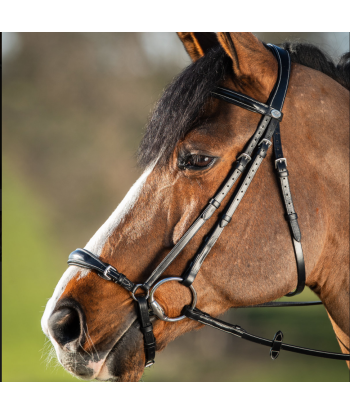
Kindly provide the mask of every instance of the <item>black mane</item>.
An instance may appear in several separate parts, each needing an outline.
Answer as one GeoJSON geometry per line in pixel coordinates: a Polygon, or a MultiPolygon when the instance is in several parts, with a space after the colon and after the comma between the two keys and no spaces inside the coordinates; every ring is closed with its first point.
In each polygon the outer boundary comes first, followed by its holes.
{"type": "Polygon", "coordinates": [[[321,72],[327,75],[339,83],[348,90],[350,90],[350,53],[348,52],[341,56],[338,64],[335,64],[331,57],[314,45],[307,43],[285,42],[282,47],[290,53],[291,61],[311,68],[321,72]]]}
{"type": "MultiPolygon", "coordinates": [[[[141,167],[146,167],[158,160],[162,164],[166,162],[173,152],[176,145],[196,124],[204,108],[204,105],[213,89],[224,81],[227,76],[233,76],[230,58],[226,54],[222,48],[219,46],[209,51],[206,55],[190,65],[173,80],[165,90],[157,104],[150,119],[144,136],[138,150],[138,160],[141,167]]],[[[336,65],[331,58],[317,47],[308,43],[288,42],[282,45],[290,53],[291,61],[319,71],[327,75],[349,90],[350,86],[350,53],[345,53],[336,65]]]]}

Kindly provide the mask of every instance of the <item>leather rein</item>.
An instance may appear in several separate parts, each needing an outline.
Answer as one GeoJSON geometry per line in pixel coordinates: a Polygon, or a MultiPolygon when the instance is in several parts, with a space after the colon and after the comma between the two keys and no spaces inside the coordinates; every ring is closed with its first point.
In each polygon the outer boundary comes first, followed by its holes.
{"type": "MultiPolygon", "coordinates": [[[[149,367],[154,363],[156,344],[151,320],[155,316],[164,321],[173,322],[188,318],[225,332],[262,345],[270,347],[270,355],[273,360],[277,358],[281,349],[302,354],[340,360],[350,360],[350,354],[335,353],[310,349],[283,343],[283,333],[279,330],[271,340],[256,336],[247,332],[238,325],[233,325],[212,317],[208,314],[196,308],[197,296],[193,283],[205,259],[225,228],[230,222],[236,210],[273,142],[276,173],[280,184],[285,210],[285,217],[288,222],[297,266],[297,285],[295,290],[285,296],[293,296],[302,292],[305,286],[305,266],[301,242],[301,234],[298,222],[298,217],[294,209],[288,177],[287,162],[283,156],[279,124],[282,120],[282,109],[288,87],[290,72],[290,57],[288,52],[274,45],[266,45],[278,61],[278,79],[267,104],[261,103],[245,95],[226,88],[216,87],[211,96],[263,115],[254,134],[245,146],[244,150],[237,158],[228,176],[216,194],[182,237],[143,284],[135,284],[124,275],[118,272],[116,268],[102,261],[92,253],[84,249],[77,249],[69,255],[68,264],[96,271],[99,276],[108,281],[114,282],[129,291],[138,305],[141,330],[143,334],[146,360],[145,367],[149,367]],[[205,238],[188,268],[181,277],[170,277],[158,281],[164,272],[204,224],[216,211],[240,176],[242,178],[216,224],[205,238]],[[192,305],[184,307],[184,314],[175,318],[168,317],[161,306],[154,299],[154,294],[157,288],[168,281],[178,281],[192,291],[192,305]],[[135,295],[138,288],[144,291],[144,295],[135,295]]],[[[314,302],[270,302],[240,308],[265,307],[275,307],[321,305],[321,301],[314,302]]]]}

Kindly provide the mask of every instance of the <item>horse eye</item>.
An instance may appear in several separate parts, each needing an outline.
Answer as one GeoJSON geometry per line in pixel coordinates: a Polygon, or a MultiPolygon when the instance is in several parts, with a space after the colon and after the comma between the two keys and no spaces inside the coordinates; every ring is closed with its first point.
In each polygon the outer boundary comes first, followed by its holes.
{"type": "Polygon", "coordinates": [[[215,158],[213,157],[206,156],[202,155],[193,154],[188,156],[180,163],[180,167],[186,169],[202,169],[207,167],[213,162],[215,158]]]}

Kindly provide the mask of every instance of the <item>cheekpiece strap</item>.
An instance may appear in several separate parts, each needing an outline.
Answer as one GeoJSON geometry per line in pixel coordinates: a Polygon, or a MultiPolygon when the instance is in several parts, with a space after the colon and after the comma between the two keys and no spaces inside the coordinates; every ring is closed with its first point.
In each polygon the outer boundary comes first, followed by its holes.
{"type": "Polygon", "coordinates": [[[150,320],[148,304],[147,298],[143,296],[139,296],[141,297],[136,297],[139,309],[140,323],[141,321],[140,328],[144,337],[144,342],[145,354],[146,360],[145,367],[149,367],[154,364],[155,355],[156,349],[156,343],[155,338],[153,332],[153,326],[150,320]]]}

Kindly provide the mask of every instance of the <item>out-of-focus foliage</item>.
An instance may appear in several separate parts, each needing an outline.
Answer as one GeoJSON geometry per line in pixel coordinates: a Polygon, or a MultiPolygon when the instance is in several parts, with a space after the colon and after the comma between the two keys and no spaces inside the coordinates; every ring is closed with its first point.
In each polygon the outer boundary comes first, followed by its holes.
{"type": "MultiPolygon", "coordinates": [[[[6,56],[3,69],[3,105],[4,211],[3,248],[4,254],[3,277],[3,380],[8,381],[70,381],[74,379],[61,368],[51,364],[46,368],[41,349],[45,348],[45,336],[41,333],[40,320],[46,303],[65,268],[68,253],[79,246],[83,246],[114,209],[140,174],[134,156],[150,111],[163,89],[178,72],[190,62],[175,34],[147,33],[86,34],[70,33],[59,34],[31,33],[12,36],[12,47],[6,56]]],[[[277,361],[271,362],[266,349],[208,328],[179,338],[158,355],[156,365],[145,372],[144,380],[231,381],[295,381],[348,381],[348,372],[344,363],[322,360],[283,353],[277,361]]],[[[277,329],[283,329],[286,342],[322,349],[339,350],[325,310],[321,307],[316,309],[280,310],[240,310],[227,313],[226,318],[258,334],[271,338],[277,329]]],[[[291,34],[258,34],[264,41],[281,42],[291,34]]],[[[317,42],[325,42],[325,34],[302,34],[302,38],[319,35],[317,42]]],[[[311,298],[313,293],[306,293],[304,298],[311,298]]]]}
{"type": "Polygon", "coordinates": [[[52,348],[41,331],[40,322],[45,303],[52,294],[53,283],[57,277],[57,272],[63,272],[66,264],[60,263],[55,251],[56,242],[54,236],[48,229],[47,213],[42,205],[35,197],[25,182],[13,172],[6,160],[3,169],[3,208],[4,212],[3,231],[3,260],[2,309],[2,332],[3,336],[2,353],[3,381],[70,381],[74,380],[56,361],[51,352],[52,348]]]}
{"type": "MultiPolygon", "coordinates": [[[[50,206],[51,222],[55,227],[54,232],[66,249],[74,249],[77,241],[83,245],[110,214],[139,175],[134,156],[150,111],[164,87],[180,69],[178,65],[169,65],[165,71],[159,64],[151,67],[152,57],[144,51],[143,43],[147,41],[137,34],[48,34],[33,33],[20,36],[21,52],[16,58],[4,63],[3,108],[4,157],[10,157],[12,167],[31,181],[32,185],[50,206]]],[[[178,59],[182,67],[189,62],[184,52],[178,59]]]]}

